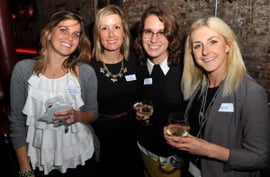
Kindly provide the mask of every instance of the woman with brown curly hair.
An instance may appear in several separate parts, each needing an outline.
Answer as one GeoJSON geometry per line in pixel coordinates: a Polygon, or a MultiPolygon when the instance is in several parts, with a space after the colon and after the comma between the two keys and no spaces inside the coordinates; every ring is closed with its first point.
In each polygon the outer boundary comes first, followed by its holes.
{"type": "MultiPolygon", "coordinates": [[[[141,100],[151,100],[154,108],[154,112],[150,119],[150,125],[141,124],[139,128],[139,134],[138,145],[141,151],[145,166],[145,175],[151,177],[179,177],[180,173],[181,160],[175,158],[177,157],[174,150],[166,143],[162,135],[162,128],[166,125],[170,113],[175,112],[184,112],[185,104],[182,96],[180,87],[182,71],[181,48],[181,39],[179,35],[179,28],[175,20],[171,14],[162,7],[151,7],[146,10],[142,16],[139,28],[139,34],[135,41],[134,47],[139,57],[139,62],[138,76],[141,89],[141,100]],[[170,163],[173,159],[177,161],[177,163],[170,163]]],[[[142,123],[145,117],[140,115],[137,111],[137,117],[142,123]]],[[[135,105],[135,110],[138,109],[135,105]]]]}

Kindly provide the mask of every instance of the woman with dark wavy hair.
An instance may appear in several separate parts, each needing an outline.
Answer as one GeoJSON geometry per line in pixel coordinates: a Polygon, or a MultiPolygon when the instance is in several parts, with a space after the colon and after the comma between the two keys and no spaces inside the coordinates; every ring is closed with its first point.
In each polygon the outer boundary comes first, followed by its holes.
{"type": "MultiPolygon", "coordinates": [[[[162,135],[162,128],[166,125],[170,113],[175,112],[184,112],[185,106],[180,88],[182,71],[181,44],[181,38],[179,35],[179,28],[173,16],[167,10],[162,7],[150,7],[142,15],[138,31],[139,32],[138,36],[135,40],[134,48],[138,55],[139,68],[138,73],[139,83],[141,87],[141,100],[149,100],[153,102],[154,112],[150,119],[151,124],[146,126],[142,123],[139,127],[138,136],[138,144],[144,161],[146,177],[179,177],[180,173],[179,166],[180,168],[182,162],[180,160],[174,164],[170,162],[171,159],[177,157],[174,150],[166,143],[162,135]]],[[[146,117],[140,115],[136,105],[135,107],[137,118],[142,122],[146,117]]]]}

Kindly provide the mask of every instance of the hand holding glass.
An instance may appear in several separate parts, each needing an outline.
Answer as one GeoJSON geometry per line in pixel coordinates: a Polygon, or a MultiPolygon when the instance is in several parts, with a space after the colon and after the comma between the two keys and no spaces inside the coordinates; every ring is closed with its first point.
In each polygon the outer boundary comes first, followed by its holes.
{"type": "Polygon", "coordinates": [[[169,115],[167,127],[167,131],[166,133],[171,136],[176,136],[183,137],[187,136],[190,128],[188,120],[185,118],[184,114],[180,112],[176,112],[169,115]]]}
{"type": "Polygon", "coordinates": [[[137,110],[137,114],[141,119],[142,120],[143,120],[144,125],[150,125],[151,123],[150,117],[152,116],[154,109],[151,101],[147,100],[145,100],[141,102],[136,104],[135,106],[136,112],[137,110]]]}

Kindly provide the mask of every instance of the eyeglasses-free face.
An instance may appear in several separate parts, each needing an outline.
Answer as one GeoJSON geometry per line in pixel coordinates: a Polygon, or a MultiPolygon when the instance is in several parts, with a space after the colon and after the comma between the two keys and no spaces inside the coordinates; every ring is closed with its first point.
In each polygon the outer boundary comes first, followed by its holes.
{"type": "Polygon", "coordinates": [[[70,55],[76,50],[79,45],[80,39],[81,27],[79,22],[75,20],[71,19],[67,19],[62,21],[50,31],[47,31],[46,34],[50,42],[48,43],[51,48],[56,54],[61,56],[65,56],[65,57],[70,55]]]}
{"type": "Polygon", "coordinates": [[[109,51],[113,51],[120,50],[121,47],[124,39],[125,34],[124,33],[124,28],[122,24],[122,20],[120,16],[116,14],[110,14],[102,17],[99,24],[99,36],[100,42],[104,49],[105,50],[109,51]]]}

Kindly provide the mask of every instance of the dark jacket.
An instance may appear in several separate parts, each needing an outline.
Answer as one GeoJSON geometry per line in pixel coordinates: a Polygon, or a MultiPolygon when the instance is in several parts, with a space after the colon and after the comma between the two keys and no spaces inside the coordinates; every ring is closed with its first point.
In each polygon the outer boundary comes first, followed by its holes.
{"type": "MultiPolygon", "coordinates": [[[[270,121],[270,116],[267,104],[267,96],[265,90],[250,77],[245,77],[237,91],[231,96],[223,98],[222,95],[223,85],[219,93],[218,92],[210,111],[206,114],[207,120],[204,132],[204,139],[212,143],[229,148],[230,150],[230,155],[227,162],[222,162],[217,160],[201,157],[201,167],[202,177],[260,177],[260,169],[265,167],[270,157],[270,127],[269,129],[270,121]],[[232,110],[226,112],[220,109],[223,104],[232,104],[232,110]]],[[[190,110],[194,98],[200,89],[198,88],[197,90],[191,98],[186,111],[187,116],[190,110]]]]}

